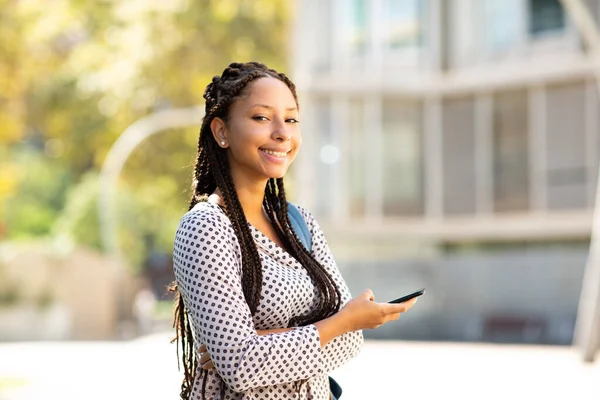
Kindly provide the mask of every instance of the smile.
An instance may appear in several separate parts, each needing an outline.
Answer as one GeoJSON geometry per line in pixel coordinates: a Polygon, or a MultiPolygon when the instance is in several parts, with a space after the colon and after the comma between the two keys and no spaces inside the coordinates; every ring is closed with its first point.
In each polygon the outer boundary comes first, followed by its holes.
{"type": "Polygon", "coordinates": [[[275,151],[264,149],[258,149],[268,155],[269,155],[281,158],[285,158],[287,156],[288,152],[283,152],[275,151]]]}

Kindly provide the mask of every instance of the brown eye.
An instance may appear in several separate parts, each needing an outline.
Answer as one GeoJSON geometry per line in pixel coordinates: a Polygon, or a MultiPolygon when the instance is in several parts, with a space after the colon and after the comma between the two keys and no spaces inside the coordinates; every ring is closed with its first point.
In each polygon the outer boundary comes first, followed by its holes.
{"type": "Polygon", "coordinates": [[[252,117],[253,120],[262,121],[267,121],[268,119],[267,117],[259,115],[260,116],[256,116],[252,117]]]}

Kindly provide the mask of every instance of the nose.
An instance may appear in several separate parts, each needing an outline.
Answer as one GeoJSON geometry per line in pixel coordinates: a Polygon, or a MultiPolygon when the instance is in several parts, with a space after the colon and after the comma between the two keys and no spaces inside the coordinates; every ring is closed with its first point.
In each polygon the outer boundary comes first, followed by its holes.
{"type": "Polygon", "coordinates": [[[274,125],[272,134],[272,138],[277,141],[284,142],[291,140],[291,132],[285,121],[280,120],[282,121],[277,121],[274,125]]]}

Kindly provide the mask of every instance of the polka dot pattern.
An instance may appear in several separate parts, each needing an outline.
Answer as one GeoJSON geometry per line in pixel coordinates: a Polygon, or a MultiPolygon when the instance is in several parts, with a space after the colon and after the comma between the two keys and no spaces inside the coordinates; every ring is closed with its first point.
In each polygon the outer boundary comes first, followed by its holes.
{"type": "MultiPolygon", "coordinates": [[[[231,223],[219,206],[209,203],[199,203],[181,219],[175,238],[174,249],[174,265],[175,277],[192,321],[196,349],[204,342],[217,369],[208,372],[206,387],[206,399],[221,399],[221,383],[225,384],[225,399],[309,399],[327,400],[330,394],[327,373],[359,354],[364,339],[361,332],[348,333],[336,338],[321,349],[318,331],[314,325],[299,327],[284,333],[257,336],[256,331],[287,327],[292,316],[306,314],[316,303],[317,291],[302,265],[276,244],[251,225],[251,229],[259,250],[263,269],[262,295],[256,314],[252,316],[243,296],[241,277],[241,251],[231,223]]],[[[320,263],[325,266],[340,288],[344,305],[352,297],[334,261],[322,231],[312,216],[304,209],[298,206],[311,231],[313,240],[313,254],[320,263]]],[[[201,400],[202,379],[197,376],[191,398],[201,400]]]]}

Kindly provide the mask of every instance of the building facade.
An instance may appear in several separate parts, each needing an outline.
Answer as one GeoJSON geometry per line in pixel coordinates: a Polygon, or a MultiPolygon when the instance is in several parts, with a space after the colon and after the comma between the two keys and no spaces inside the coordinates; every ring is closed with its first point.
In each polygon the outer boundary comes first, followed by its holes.
{"type": "MultiPolygon", "coordinates": [[[[391,336],[439,339],[528,341],[563,343],[570,342],[589,239],[600,157],[600,104],[593,64],[571,20],[558,0],[297,0],[292,57],[293,74],[301,97],[304,148],[293,170],[295,198],[319,216],[339,262],[357,287],[370,278],[393,298],[403,293],[393,292],[386,277],[394,276],[408,292],[416,283],[438,288],[428,300],[426,329],[411,328],[391,336]],[[558,317],[552,316],[548,303],[562,301],[558,317]],[[438,278],[456,268],[443,282],[438,278]]],[[[597,22],[600,16],[600,0],[585,0],[597,22]]]]}

